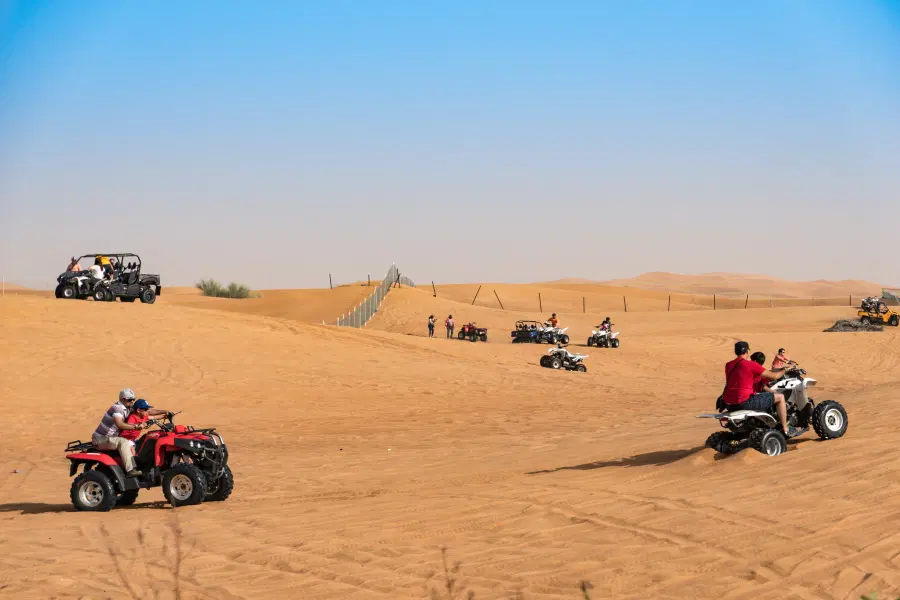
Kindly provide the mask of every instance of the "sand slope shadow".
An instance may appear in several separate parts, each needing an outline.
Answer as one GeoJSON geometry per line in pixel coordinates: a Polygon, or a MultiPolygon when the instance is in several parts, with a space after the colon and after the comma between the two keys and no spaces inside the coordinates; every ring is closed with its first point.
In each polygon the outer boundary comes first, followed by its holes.
{"type": "MultiPolygon", "coordinates": [[[[0,505],[0,513],[12,513],[17,512],[23,515],[32,515],[53,513],[76,512],[75,509],[71,503],[63,504],[35,503],[11,503],[0,505]]],[[[117,507],[113,509],[117,511],[156,508],[164,508],[170,505],[164,501],[153,501],[129,506],[117,507]]]]}
{"type": "Polygon", "coordinates": [[[703,450],[704,446],[699,446],[687,449],[660,451],[645,453],[610,461],[599,461],[530,472],[525,473],[529,475],[551,473],[563,470],[589,470],[612,467],[664,466],[685,458],[699,451],[703,450]]]}

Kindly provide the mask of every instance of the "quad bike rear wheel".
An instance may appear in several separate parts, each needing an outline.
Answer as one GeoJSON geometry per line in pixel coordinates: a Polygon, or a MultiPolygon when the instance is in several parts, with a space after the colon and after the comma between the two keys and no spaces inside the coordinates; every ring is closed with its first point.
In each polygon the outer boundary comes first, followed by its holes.
{"type": "Polygon", "coordinates": [[[118,495],[115,504],[117,506],[129,506],[133,505],[136,500],[138,496],[139,490],[135,489],[136,490],[127,490],[118,495]]]}
{"type": "Polygon", "coordinates": [[[204,501],[224,501],[230,496],[233,490],[234,482],[233,475],[230,467],[226,465],[222,476],[216,481],[216,490],[208,494],[204,501]]]}
{"type": "Polygon", "coordinates": [[[749,445],[760,452],[769,456],[777,456],[787,451],[787,444],[785,436],[781,431],[774,429],[756,429],[751,434],[749,440],[749,445]]]}
{"type": "Polygon", "coordinates": [[[593,337],[589,337],[587,341],[587,346],[590,347],[593,345],[593,337]]]}
{"type": "Polygon", "coordinates": [[[141,291],[140,296],[140,300],[142,303],[153,304],[156,298],[156,294],[153,288],[148,287],[141,291]]]}
{"type": "Polygon", "coordinates": [[[867,316],[863,316],[860,320],[861,324],[866,326],[871,324],[871,319],[867,316]]]}
{"type": "Polygon", "coordinates": [[[88,470],[74,479],[70,491],[70,497],[76,510],[81,511],[104,512],[111,510],[116,505],[116,493],[110,479],[102,472],[95,470],[88,470]]]}
{"type": "Polygon", "coordinates": [[[840,403],[832,400],[825,400],[815,406],[812,415],[812,422],[813,428],[816,433],[822,440],[835,439],[843,436],[847,429],[848,425],[848,419],[846,411],[840,403]]]}
{"type": "Polygon", "coordinates": [[[539,361],[541,366],[544,367],[549,367],[549,357],[547,356],[542,356],[539,361]]]}
{"type": "Polygon", "coordinates": [[[734,453],[739,449],[735,443],[736,440],[734,434],[728,431],[718,431],[710,435],[705,442],[705,446],[714,450],[719,453],[729,455],[734,453]]]}
{"type": "Polygon", "coordinates": [[[888,321],[889,325],[894,326],[898,326],[899,323],[900,325],[900,317],[897,316],[899,315],[892,315],[888,321]]]}
{"type": "Polygon", "coordinates": [[[188,464],[180,464],[168,470],[164,475],[162,481],[163,492],[166,498],[173,507],[200,504],[206,496],[207,490],[206,476],[198,467],[188,464]]]}

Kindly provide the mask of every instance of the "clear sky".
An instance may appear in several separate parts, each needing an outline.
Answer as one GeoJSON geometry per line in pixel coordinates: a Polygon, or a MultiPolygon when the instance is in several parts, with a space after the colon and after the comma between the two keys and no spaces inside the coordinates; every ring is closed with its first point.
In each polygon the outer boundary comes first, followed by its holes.
{"type": "Polygon", "coordinates": [[[677,2],[379,1],[12,2],[0,0],[0,266],[6,280],[49,289],[70,256],[99,251],[134,251],[170,286],[209,277],[246,283],[254,288],[326,286],[329,271],[338,283],[382,274],[392,261],[419,282],[531,281],[570,277],[605,279],[649,271],[762,273],[797,279],[863,278],[900,286],[900,2],[814,0],[733,2],[686,0],[677,2]]]}

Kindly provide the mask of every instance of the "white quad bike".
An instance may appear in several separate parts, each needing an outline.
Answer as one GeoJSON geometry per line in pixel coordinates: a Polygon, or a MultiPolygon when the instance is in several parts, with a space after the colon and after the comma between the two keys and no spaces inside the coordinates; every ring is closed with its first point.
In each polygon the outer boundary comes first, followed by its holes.
{"type": "Polygon", "coordinates": [[[618,338],[620,332],[612,332],[612,330],[602,329],[592,330],[592,335],[588,338],[587,343],[588,347],[595,345],[599,348],[601,347],[610,348],[618,348],[620,344],[620,340],[618,338]]]}
{"type": "Polygon", "coordinates": [[[588,371],[582,361],[589,356],[570,353],[569,351],[558,344],[556,348],[551,348],[546,355],[542,356],[540,360],[540,366],[548,368],[557,369],[572,370],[580,372],[588,371]]]}
{"type": "MultiPolygon", "coordinates": [[[[729,412],[719,403],[716,408],[721,412],[698,415],[697,418],[715,418],[726,431],[713,432],[707,439],[706,446],[724,454],[732,454],[748,447],[770,456],[775,456],[787,451],[787,443],[774,407],[769,411],[738,410],[729,412]]],[[[782,393],[785,397],[788,426],[804,428],[810,425],[822,440],[836,439],[844,435],[848,426],[848,417],[843,405],[833,400],[825,400],[817,404],[809,395],[809,389],[817,384],[816,380],[806,376],[806,371],[794,363],[779,380],[769,386],[773,392],[782,393]]]]}
{"type": "Polygon", "coordinates": [[[536,341],[538,343],[546,342],[553,344],[560,343],[564,345],[569,344],[569,336],[565,333],[569,327],[562,328],[554,327],[548,322],[545,322],[543,327],[539,329],[536,341]]]}

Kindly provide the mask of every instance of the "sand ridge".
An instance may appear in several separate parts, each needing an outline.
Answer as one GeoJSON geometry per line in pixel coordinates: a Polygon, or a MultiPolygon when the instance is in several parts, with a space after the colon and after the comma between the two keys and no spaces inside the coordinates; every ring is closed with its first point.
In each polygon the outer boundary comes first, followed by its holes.
{"type": "MultiPolygon", "coordinates": [[[[851,598],[877,591],[880,598],[900,591],[900,527],[896,523],[900,460],[894,459],[892,405],[900,390],[898,333],[822,333],[823,326],[856,313],[852,307],[622,312],[609,309],[623,340],[619,350],[586,349],[588,374],[549,371],[536,364],[548,346],[510,345],[508,336],[515,319],[548,316],[526,306],[533,289],[496,288],[527,310],[466,303],[466,287],[438,286],[438,298],[424,288],[391,290],[382,309],[363,330],[323,326],[317,315],[342,311],[359,300],[337,291],[265,293],[258,302],[211,299],[189,294],[162,296],[156,305],[64,301],[45,297],[9,296],[0,303],[0,400],[7,425],[0,451],[0,590],[5,597],[127,597],[116,570],[97,571],[96,564],[109,564],[109,541],[126,542],[121,562],[136,590],[172,597],[173,526],[182,531],[181,597],[424,598],[443,585],[440,546],[447,546],[450,563],[460,561],[458,586],[476,591],[476,598],[577,599],[582,578],[593,582],[592,598],[851,598]],[[157,406],[183,411],[180,422],[219,427],[229,445],[237,486],[229,502],[172,510],[157,489],[142,492],[135,507],[98,515],[72,512],[64,447],[69,440],[87,437],[120,388],[128,385],[157,406]],[[750,451],[723,459],[701,445],[715,425],[693,417],[708,410],[721,387],[721,368],[739,337],[770,354],[783,345],[818,379],[817,398],[838,398],[848,409],[850,429],[843,439],[821,444],[810,433],[775,460],[750,451]],[[451,310],[458,323],[473,319],[491,328],[489,344],[443,340],[440,323],[451,310]],[[438,339],[425,338],[425,317],[439,316],[438,339]],[[154,556],[144,568],[138,559],[142,551],[154,556]]],[[[577,345],[606,312],[559,312],[577,345]]]]}

